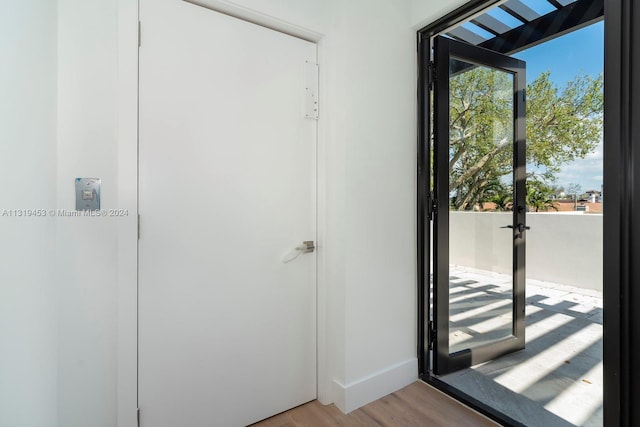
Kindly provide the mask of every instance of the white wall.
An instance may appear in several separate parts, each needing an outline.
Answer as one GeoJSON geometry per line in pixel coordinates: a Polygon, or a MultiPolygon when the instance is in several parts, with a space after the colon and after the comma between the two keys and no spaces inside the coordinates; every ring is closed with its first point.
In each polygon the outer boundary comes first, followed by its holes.
{"type": "Polygon", "coordinates": [[[0,57],[2,61],[0,68],[0,426],[23,427],[56,426],[56,325],[54,265],[53,260],[55,231],[53,218],[19,218],[2,216],[3,209],[47,209],[55,207],[56,99],[56,31],[56,2],[52,0],[34,0],[26,2],[0,1],[0,57]]]}
{"type": "MultiPolygon", "coordinates": [[[[320,398],[350,411],[417,378],[416,349],[415,158],[416,98],[415,23],[437,17],[441,2],[428,0],[418,4],[409,0],[303,0],[239,0],[225,3],[245,7],[323,34],[319,44],[321,73],[320,170],[325,172],[319,184],[321,202],[319,247],[321,308],[320,316],[320,398]]],[[[130,127],[133,110],[124,118],[117,96],[123,86],[116,73],[135,74],[135,64],[129,56],[134,43],[135,0],[60,0],[59,135],[57,186],[59,208],[73,207],[73,178],[83,176],[103,178],[103,207],[118,207],[126,194],[128,204],[137,184],[131,175],[135,138],[122,126],[130,127]],[[127,61],[118,64],[126,50],[127,61]]],[[[135,256],[135,239],[108,219],[58,219],[57,265],[60,282],[60,340],[59,423],[65,426],[115,425],[117,365],[132,358],[116,348],[124,330],[135,328],[130,311],[135,307],[118,292],[131,284],[131,272],[122,275],[123,258],[135,256]]]]}
{"type": "MultiPolygon", "coordinates": [[[[512,271],[512,252],[513,248],[512,239],[513,234],[512,230],[500,227],[513,223],[513,214],[506,212],[487,213],[467,212],[450,212],[450,263],[509,275],[512,271]]],[[[527,238],[531,237],[527,233],[527,238]]]]}
{"type": "MultiPolygon", "coordinates": [[[[603,253],[603,216],[598,214],[583,214],[527,213],[527,224],[532,230],[527,231],[526,252],[526,274],[528,278],[578,287],[602,291],[603,253]]],[[[451,212],[450,233],[450,263],[505,274],[512,274],[512,230],[499,228],[512,222],[512,213],[464,212],[451,212]]]]}
{"type": "MultiPolygon", "coordinates": [[[[58,419],[60,427],[116,426],[117,278],[117,219],[94,217],[57,218],[57,234],[56,259],[58,283],[59,325],[58,419]]],[[[57,169],[57,204],[60,209],[75,209],[74,180],[77,176],[102,178],[102,208],[116,208],[118,194],[117,177],[117,2],[98,0],[59,0],[58,136],[57,169]]]]}
{"type": "Polygon", "coordinates": [[[411,28],[410,2],[377,1],[373,2],[261,1],[221,2],[226,5],[238,5],[321,33],[320,50],[322,98],[320,130],[320,169],[326,172],[320,184],[323,209],[320,213],[323,233],[319,240],[322,273],[320,291],[326,312],[320,314],[320,323],[327,326],[319,338],[325,341],[325,359],[321,355],[320,396],[325,402],[334,401],[347,410],[417,377],[415,327],[415,35],[411,28]],[[370,396],[359,392],[357,398],[351,398],[352,391],[362,387],[361,381],[389,371],[399,373],[400,380],[383,381],[370,396]]]}
{"type": "Polygon", "coordinates": [[[419,0],[411,0],[411,14],[413,27],[417,30],[422,28],[428,24],[443,16],[468,2],[468,0],[455,0],[441,1],[419,0]]]}
{"type": "Polygon", "coordinates": [[[336,143],[345,146],[345,180],[336,185],[344,194],[344,213],[325,225],[330,230],[337,221],[343,223],[345,251],[345,377],[341,379],[345,394],[344,410],[354,409],[372,399],[381,397],[373,393],[388,392],[394,383],[398,388],[417,376],[416,353],[416,174],[415,170],[416,124],[415,70],[416,66],[415,32],[411,29],[408,3],[399,7],[399,2],[380,1],[376,2],[345,2],[345,9],[339,13],[346,17],[339,28],[345,63],[338,64],[336,80],[343,89],[328,109],[342,105],[345,117],[337,117],[339,134],[336,143]]]}
{"type": "Polygon", "coordinates": [[[326,329],[319,337],[325,338],[326,359],[319,362],[327,368],[320,373],[320,397],[325,402],[334,402],[348,412],[417,378],[416,350],[415,159],[415,81],[416,77],[415,32],[411,27],[410,3],[398,1],[290,1],[268,2],[241,0],[233,2],[322,33],[319,62],[321,71],[320,170],[325,179],[320,183],[324,209],[320,214],[322,235],[319,239],[321,308],[324,302],[326,329]]]}
{"type": "MultiPolygon", "coordinates": [[[[323,34],[319,44],[321,74],[320,167],[321,233],[319,237],[320,301],[320,398],[348,411],[389,392],[416,378],[415,121],[415,29],[464,3],[429,0],[238,0],[231,2],[323,34]]],[[[135,119],[134,92],[130,79],[123,86],[122,75],[136,75],[135,62],[130,55],[135,46],[136,0],[57,0],[33,0],[29,2],[3,2],[0,6],[0,53],[12,66],[0,68],[3,101],[0,105],[0,208],[73,207],[73,178],[83,176],[103,178],[103,207],[128,207],[135,202],[136,183],[130,169],[135,162],[135,134],[129,130],[135,119]]],[[[115,220],[100,218],[50,219],[10,220],[0,217],[0,340],[8,344],[0,353],[0,426],[115,426],[118,387],[133,374],[117,380],[123,359],[135,360],[130,347],[118,348],[118,338],[135,328],[133,296],[118,291],[130,287],[135,248],[134,228],[122,229],[115,220]],[[122,273],[123,257],[129,271],[122,273]]],[[[133,414],[135,403],[132,397],[119,407],[133,414]]]]}
{"type": "Polygon", "coordinates": [[[603,214],[577,214],[529,213],[527,217],[527,224],[531,227],[527,239],[527,277],[588,289],[603,291],[603,214]]]}

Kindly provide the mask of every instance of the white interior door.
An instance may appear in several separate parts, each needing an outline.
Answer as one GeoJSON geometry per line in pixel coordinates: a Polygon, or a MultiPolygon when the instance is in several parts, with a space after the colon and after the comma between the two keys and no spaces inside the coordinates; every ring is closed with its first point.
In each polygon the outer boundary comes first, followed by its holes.
{"type": "Polygon", "coordinates": [[[303,117],[305,61],[315,63],[317,45],[178,0],[141,0],[141,8],[139,202],[141,221],[139,249],[139,400],[141,424],[148,427],[239,426],[254,422],[316,398],[316,253],[307,253],[286,264],[281,260],[302,241],[316,240],[316,121],[303,117]]]}

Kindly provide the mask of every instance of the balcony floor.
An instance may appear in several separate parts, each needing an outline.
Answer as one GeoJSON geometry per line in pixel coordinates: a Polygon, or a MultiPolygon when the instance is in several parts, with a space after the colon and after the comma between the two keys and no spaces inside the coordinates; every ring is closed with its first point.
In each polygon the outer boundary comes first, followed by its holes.
{"type": "MultiPolygon", "coordinates": [[[[529,279],[526,290],[526,349],[468,369],[440,377],[445,382],[528,426],[602,426],[602,398],[603,388],[602,339],[603,303],[602,292],[529,279]]],[[[451,266],[451,335],[452,348],[466,348],[470,343],[479,344],[485,341],[488,333],[504,336],[504,326],[511,323],[510,307],[503,304],[511,298],[510,276],[451,266]]]]}

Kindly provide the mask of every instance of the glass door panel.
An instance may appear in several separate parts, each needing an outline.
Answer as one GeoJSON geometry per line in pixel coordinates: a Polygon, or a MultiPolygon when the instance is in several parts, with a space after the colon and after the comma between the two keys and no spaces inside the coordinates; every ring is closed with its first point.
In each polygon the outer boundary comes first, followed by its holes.
{"type": "Polygon", "coordinates": [[[436,214],[435,218],[435,279],[433,313],[434,329],[434,374],[445,374],[524,348],[524,273],[525,207],[524,62],[451,39],[437,37],[435,46],[436,72],[434,107],[435,139],[434,153],[436,214]]]}
{"type": "Polygon", "coordinates": [[[513,335],[513,239],[509,229],[500,228],[512,223],[510,210],[513,199],[513,122],[513,73],[471,63],[455,58],[449,59],[449,237],[449,349],[450,353],[487,344],[513,335]]]}

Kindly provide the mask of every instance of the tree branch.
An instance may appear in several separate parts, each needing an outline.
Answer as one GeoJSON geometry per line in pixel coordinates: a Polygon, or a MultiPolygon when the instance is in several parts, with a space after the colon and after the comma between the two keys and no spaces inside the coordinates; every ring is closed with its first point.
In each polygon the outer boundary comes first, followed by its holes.
{"type": "Polygon", "coordinates": [[[496,154],[507,146],[508,146],[510,142],[508,138],[503,138],[498,145],[488,153],[484,155],[481,159],[470,168],[460,175],[454,182],[449,184],[449,190],[451,191],[457,187],[470,177],[476,174],[485,167],[488,163],[496,154]]]}

